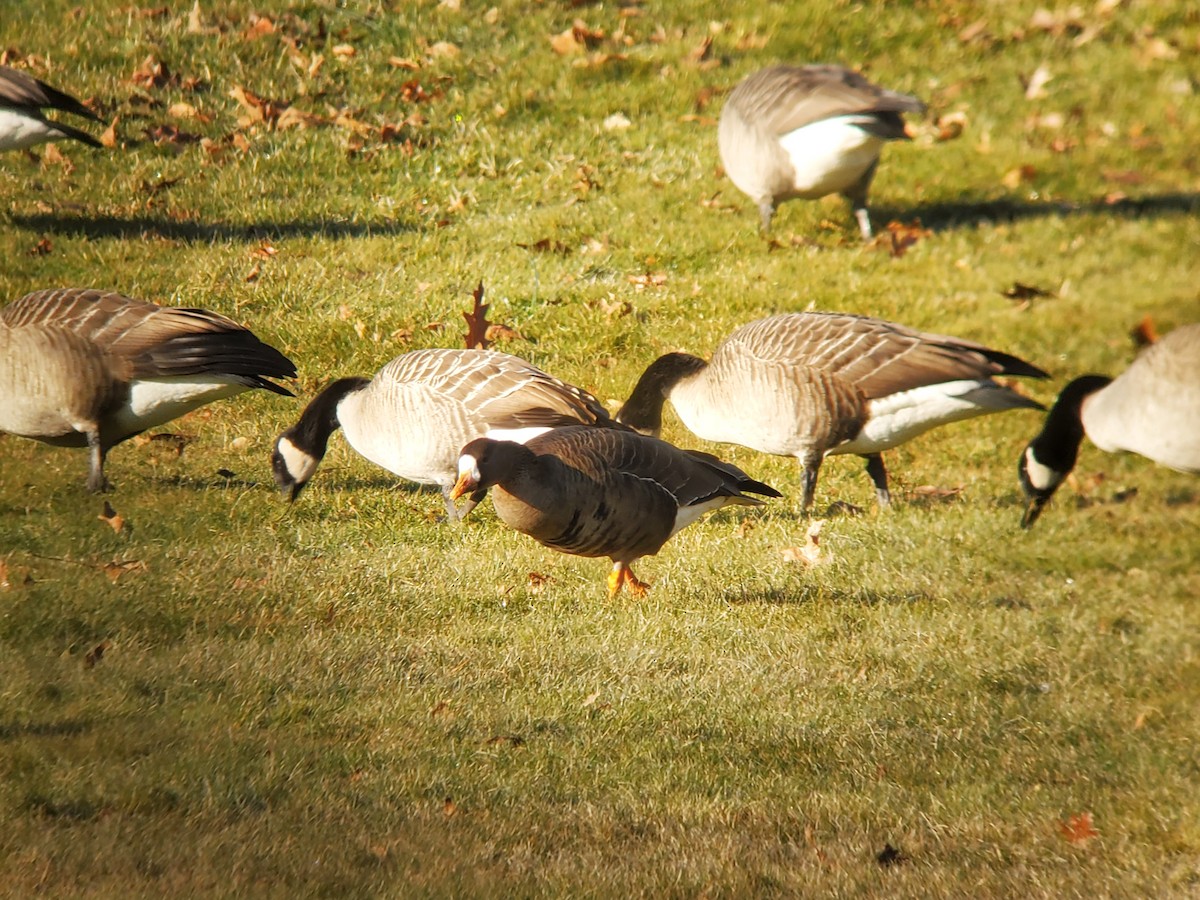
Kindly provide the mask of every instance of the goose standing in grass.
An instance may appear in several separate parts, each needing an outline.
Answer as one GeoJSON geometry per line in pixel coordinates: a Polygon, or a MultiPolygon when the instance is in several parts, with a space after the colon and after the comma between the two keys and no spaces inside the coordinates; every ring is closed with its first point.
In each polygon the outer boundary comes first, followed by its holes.
{"type": "Polygon", "coordinates": [[[101,122],[99,117],[75,98],[54,88],[24,72],[7,66],[0,66],[0,151],[27,148],[36,144],[68,138],[99,148],[102,144],[89,134],[73,126],[46,118],[42,109],[52,109],[101,122]]]}
{"type": "Polygon", "coordinates": [[[891,501],[881,452],[895,447],[932,428],[958,420],[1013,408],[1045,408],[991,378],[997,374],[1047,378],[1047,373],[1015,357],[963,339],[919,332],[878,319],[838,313],[807,312],[773,315],[738,328],[717,348],[710,363],[690,354],[672,353],[659,357],[643,374],[616,419],[643,433],[657,435],[661,429],[663,403],[669,398],[684,425],[703,440],[738,444],[767,453],[798,457],[803,468],[802,510],[809,511],[820,465],[826,455],[853,453],[864,457],[881,506],[891,501]]]}
{"type": "Polygon", "coordinates": [[[290,397],[290,392],[267,379],[295,377],[296,367],[281,353],[232,320],[205,310],[165,307],[110,292],[88,289],[54,289],[31,293],[0,310],[0,420],[0,430],[59,446],[90,448],[88,488],[95,492],[109,488],[103,469],[106,454],[114,445],[207,403],[257,388],[290,397]]]}
{"type": "Polygon", "coordinates": [[[1168,467],[1187,473],[1200,474],[1200,323],[1179,327],[1141,352],[1125,372],[1115,379],[1099,375],[1086,375],[1067,383],[1047,416],[1044,427],[1022,453],[1018,466],[1019,480],[1029,502],[1022,519],[1022,528],[1029,528],[1073,468],[1085,433],[1097,447],[1107,452],[1133,452],[1168,467]]]}
{"type": "MultiPolygon", "coordinates": [[[[449,495],[456,479],[459,449],[475,437],[490,436],[522,441],[549,429],[565,425],[619,427],[592,394],[549,375],[520,358],[495,351],[428,349],[406,353],[388,363],[371,379],[359,377],[345,378],[328,385],[306,408],[298,422],[278,437],[272,459],[276,481],[285,497],[294,501],[314,474],[326,451],[329,436],[340,426],[351,446],[363,457],[408,481],[440,485],[451,521],[461,517],[449,495]]],[[[460,513],[464,517],[478,500],[477,496],[460,513]]]]}
{"type": "Polygon", "coordinates": [[[926,106],[917,98],[883,89],[855,72],[836,65],[780,66],[767,68],[751,74],[734,89],[721,113],[718,134],[720,156],[729,179],[758,205],[763,232],[768,231],[775,207],[781,201],[794,198],[814,200],[838,192],[850,201],[864,241],[873,237],[866,199],[885,142],[908,139],[903,118],[904,112],[923,113],[926,106]]]}
{"type": "Polygon", "coordinates": [[[459,477],[450,495],[452,500],[469,492],[476,498],[494,487],[493,500],[498,516],[510,527],[564,553],[588,557],[610,557],[614,564],[607,581],[610,599],[626,584],[637,597],[649,586],[637,579],[630,566],[641,557],[657,553],[670,537],[708,512],[729,504],[759,506],[764,502],[746,493],[779,498],[778,491],[753,479],[736,467],[706,453],[681,450],[661,440],[622,430],[566,426],[535,437],[524,444],[480,437],[463,447],[458,462],[459,477]]]}

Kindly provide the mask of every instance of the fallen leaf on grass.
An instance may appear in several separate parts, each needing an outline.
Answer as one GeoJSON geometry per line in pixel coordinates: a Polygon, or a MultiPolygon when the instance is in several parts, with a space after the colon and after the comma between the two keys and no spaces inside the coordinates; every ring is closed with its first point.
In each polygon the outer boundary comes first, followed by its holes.
{"type": "Polygon", "coordinates": [[[885,868],[891,867],[908,861],[908,857],[899,850],[886,842],[884,849],[876,855],[876,860],[879,865],[885,868]]]}
{"type": "Polygon", "coordinates": [[[147,567],[146,563],[139,560],[118,561],[114,561],[101,564],[100,568],[111,581],[115,582],[123,575],[130,572],[141,571],[145,571],[147,567]]]}
{"type": "Polygon", "coordinates": [[[823,564],[829,561],[831,557],[820,549],[819,542],[819,536],[824,524],[824,520],[818,519],[812,521],[808,527],[804,545],[799,547],[787,547],[782,550],[781,554],[785,562],[796,562],[811,566],[823,564]]]}
{"type": "Polygon", "coordinates": [[[931,235],[931,231],[923,227],[919,219],[908,223],[893,221],[888,223],[884,232],[876,236],[872,242],[871,246],[886,250],[894,258],[901,258],[920,240],[931,235]]]}
{"type": "Polygon", "coordinates": [[[94,668],[102,659],[105,653],[113,645],[108,639],[102,641],[90,650],[84,657],[84,667],[88,669],[94,668]]]}
{"type": "Polygon", "coordinates": [[[467,324],[467,332],[464,337],[466,349],[488,349],[490,342],[487,335],[488,329],[491,324],[487,319],[488,304],[483,303],[484,287],[481,280],[473,293],[473,311],[461,313],[467,324]]]}
{"type": "Polygon", "coordinates": [[[150,54],[142,63],[131,76],[130,81],[141,88],[150,89],[163,86],[175,80],[165,63],[150,54]]]}
{"type": "Polygon", "coordinates": [[[457,812],[457,806],[451,797],[447,796],[443,802],[443,815],[448,818],[453,817],[457,812]]]}
{"type": "Polygon", "coordinates": [[[1136,347],[1140,349],[1156,342],[1159,338],[1154,322],[1151,316],[1147,314],[1130,330],[1130,336],[1133,340],[1136,347]]]}
{"type": "Polygon", "coordinates": [[[116,127],[120,117],[114,116],[106,130],[102,133],[98,139],[103,146],[107,148],[113,148],[117,146],[116,127]]]}
{"type": "Polygon", "coordinates": [[[1030,100],[1042,98],[1048,96],[1045,87],[1054,76],[1044,64],[1038,67],[1028,78],[1021,77],[1025,99],[1030,100]]]}
{"type": "Polygon", "coordinates": [[[1086,811],[1075,815],[1070,816],[1067,820],[1058,822],[1060,833],[1071,843],[1077,845],[1084,845],[1091,839],[1098,836],[1099,832],[1093,827],[1092,813],[1086,811]]]}
{"type": "Polygon", "coordinates": [[[28,251],[28,256],[44,256],[50,254],[53,248],[52,243],[48,237],[44,236],[28,251]]]}
{"type": "Polygon", "coordinates": [[[104,522],[111,527],[114,533],[120,533],[124,527],[125,521],[123,517],[115,511],[110,502],[105,501],[102,513],[98,517],[99,520],[104,522]]]}
{"type": "Polygon", "coordinates": [[[627,275],[627,281],[639,289],[643,289],[647,287],[653,286],[657,287],[666,284],[668,276],[664,273],[647,273],[643,274],[636,274],[627,275]]]}
{"type": "Polygon", "coordinates": [[[1032,165],[1027,164],[1012,169],[1005,173],[1001,180],[1003,185],[1011,190],[1015,190],[1023,183],[1031,182],[1036,177],[1037,171],[1032,165]]]}
{"type": "Polygon", "coordinates": [[[965,112],[957,111],[938,117],[935,121],[936,132],[934,136],[934,142],[945,142],[959,138],[965,129],[968,120],[965,112]]]}

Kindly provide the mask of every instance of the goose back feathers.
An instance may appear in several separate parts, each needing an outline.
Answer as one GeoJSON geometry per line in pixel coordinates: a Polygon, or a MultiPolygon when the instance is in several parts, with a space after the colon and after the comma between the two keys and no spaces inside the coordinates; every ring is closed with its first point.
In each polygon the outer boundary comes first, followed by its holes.
{"type": "MultiPolygon", "coordinates": [[[[344,379],[326,388],[306,409],[298,423],[278,437],[272,461],[277,481],[285,496],[294,500],[315,471],[333,431],[341,427],[350,445],[363,457],[408,481],[439,485],[447,496],[455,481],[460,448],[470,440],[487,435],[522,440],[563,424],[618,427],[602,405],[588,392],[553,377],[518,357],[493,351],[432,349],[409,352],[389,362],[371,379],[344,379]]],[[[446,507],[452,519],[458,515],[449,499],[446,507]]]]}
{"type": "Polygon", "coordinates": [[[103,473],[103,459],[112,446],[209,402],[257,387],[290,397],[290,392],[267,379],[295,377],[295,366],[278,351],[258,339],[248,329],[223,316],[202,310],[164,307],[115,293],[88,289],[62,289],[33,292],[0,310],[0,394],[10,399],[0,405],[0,430],[59,446],[91,448],[88,488],[98,492],[108,485],[103,473]]]}
{"type": "Polygon", "coordinates": [[[99,117],[75,98],[22,71],[6,66],[0,66],[0,150],[25,149],[38,143],[68,138],[99,148],[102,144],[89,134],[68,124],[47,119],[41,110],[52,109],[101,122],[99,117]]]}
{"type": "Polygon", "coordinates": [[[821,460],[828,454],[854,453],[865,457],[881,505],[889,502],[886,474],[880,454],[938,425],[1011,408],[1041,408],[1038,404],[991,379],[1000,374],[1047,377],[1043,371],[1011,355],[966,340],[920,332],[877,319],[843,314],[810,312],[773,315],[735,330],[717,349],[709,363],[688,354],[669,354],[658,359],[643,374],[616,419],[644,433],[658,434],[664,400],[670,399],[684,425],[701,439],[740,444],[769,454],[797,456],[804,469],[803,509],[809,509],[821,460]]]}
{"type": "Polygon", "coordinates": [[[855,71],[832,65],[780,66],[765,68],[748,76],[733,90],[721,114],[718,132],[719,151],[725,171],[734,184],[757,204],[763,230],[767,231],[777,203],[792,198],[815,199],[838,192],[850,199],[864,240],[872,237],[866,198],[884,143],[907,139],[903,112],[923,113],[925,105],[917,98],[880,88],[855,71]]]}
{"type": "Polygon", "coordinates": [[[493,489],[493,501],[498,514],[507,525],[558,551],[588,557],[610,557],[615,565],[609,577],[610,597],[627,582],[636,594],[647,587],[634,576],[630,565],[641,557],[656,553],[670,537],[708,512],[728,504],[761,505],[762,501],[748,494],[779,497],[778,491],[750,478],[745,472],[708,454],[681,450],[663,441],[627,431],[568,426],[545,433],[523,444],[482,438],[463,446],[458,464],[459,478],[451,497],[493,489]]]}
{"type": "Polygon", "coordinates": [[[1141,352],[1125,372],[1113,379],[1100,375],[1084,375],[1066,385],[1048,414],[1043,429],[1024,450],[1018,464],[1019,481],[1029,501],[1021,523],[1026,529],[1036,521],[1048,501],[1073,469],[1085,433],[1097,447],[1107,452],[1132,452],[1179,471],[1200,474],[1200,323],[1179,327],[1141,352]]]}

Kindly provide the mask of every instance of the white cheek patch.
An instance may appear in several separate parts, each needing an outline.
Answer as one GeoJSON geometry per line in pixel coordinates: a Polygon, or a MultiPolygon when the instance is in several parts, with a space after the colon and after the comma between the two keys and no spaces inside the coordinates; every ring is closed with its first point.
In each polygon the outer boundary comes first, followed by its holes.
{"type": "Polygon", "coordinates": [[[473,481],[477,482],[481,480],[477,461],[471,454],[463,454],[458,461],[458,472],[459,478],[468,477],[473,481]]]}
{"type": "Polygon", "coordinates": [[[288,472],[296,483],[305,484],[313,475],[318,465],[318,460],[292,443],[289,438],[281,438],[277,443],[276,449],[283,460],[288,472]]]}
{"type": "Polygon", "coordinates": [[[1032,447],[1027,447],[1024,454],[1025,472],[1030,485],[1036,490],[1045,491],[1054,487],[1062,480],[1059,472],[1039,462],[1034,455],[1032,447]]]}

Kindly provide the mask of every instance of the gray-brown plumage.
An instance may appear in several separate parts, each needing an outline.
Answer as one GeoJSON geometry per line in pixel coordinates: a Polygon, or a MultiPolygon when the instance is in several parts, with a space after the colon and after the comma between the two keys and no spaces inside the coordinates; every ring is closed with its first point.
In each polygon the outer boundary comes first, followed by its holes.
{"type": "Polygon", "coordinates": [[[451,521],[468,514],[474,500],[460,513],[448,496],[457,476],[459,449],[473,438],[487,436],[523,441],[548,429],[566,425],[586,425],[621,428],[594,397],[582,389],[551,376],[521,358],[496,351],[473,349],[424,349],[403,354],[385,365],[373,378],[349,377],[333,382],[308,404],[297,423],[279,435],[271,459],[277,483],[286,498],[294,501],[314,474],[325,454],[330,436],[340,427],[351,446],[363,457],[406,480],[441,486],[451,521]]]}
{"type": "Polygon", "coordinates": [[[296,376],[295,366],[278,351],[260,341],[248,329],[223,316],[205,310],[165,307],[114,293],[89,289],[58,289],[30,293],[0,311],[0,398],[0,430],[56,446],[90,447],[89,489],[97,492],[108,487],[102,464],[109,449],[129,437],[164,423],[206,403],[257,387],[290,397],[290,392],[267,379],[296,376]]]}
{"type": "Polygon", "coordinates": [[[75,98],[37,79],[25,72],[6,66],[0,66],[0,150],[25,149],[38,143],[68,138],[96,147],[102,147],[101,143],[89,134],[66,123],[47,119],[42,110],[50,109],[76,115],[99,122],[100,118],[75,98]]]}
{"type": "Polygon", "coordinates": [[[760,506],[762,502],[746,493],[780,497],[776,490],[752,479],[738,468],[706,453],[682,450],[660,440],[626,431],[567,426],[547,432],[523,444],[481,438],[464,446],[459,462],[459,477],[451,497],[491,488],[496,512],[507,525],[554,549],[574,555],[612,558],[614,565],[608,580],[610,598],[626,583],[639,596],[648,586],[635,577],[630,566],[639,558],[656,553],[671,536],[707,512],[729,504],[760,506]]]}
{"type": "Polygon", "coordinates": [[[1013,356],[963,339],[919,332],[882,320],[845,314],[810,312],[773,315],[738,328],[716,349],[710,363],[689,354],[671,353],[657,359],[643,374],[616,419],[642,432],[657,435],[661,429],[663,404],[668,398],[686,427],[705,440],[740,444],[763,452],[798,457],[803,467],[803,510],[810,508],[820,464],[826,455],[854,453],[864,457],[881,506],[890,501],[882,453],[938,425],[1011,408],[1042,408],[1039,404],[992,380],[998,374],[1046,377],[1045,372],[1013,356]]]}
{"type": "Polygon", "coordinates": [[[855,72],[836,65],[777,66],[759,70],[746,78],[732,92],[722,112],[718,132],[719,149],[725,171],[734,184],[758,205],[763,232],[768,230],[777,203],[791,198],[816,199],[834,193],[842,193],[851,203],[864,240],[873,236],[866,200],[884,143],[907,139],[903,112],[923,113],[925,105],[917,98],[883,89],[855,72]]]}
{"type": "Polygon", "coordinates": [[[1200,474],[1200,323],[1180,326],[1141,352],[1125,371],[1114,379],[1100,375],[1085,375],[1071,381],[1063,389],[1046,418],[1043,429],[1026,448],[1018,464],[1019,480],[1029,501],[1022,520],[1023,529],[1032,526],[1053,494],[1074,468],[1085,432],[1095,445],[1106,452],[1133,452],[1178,471],[1200,474]]]}

